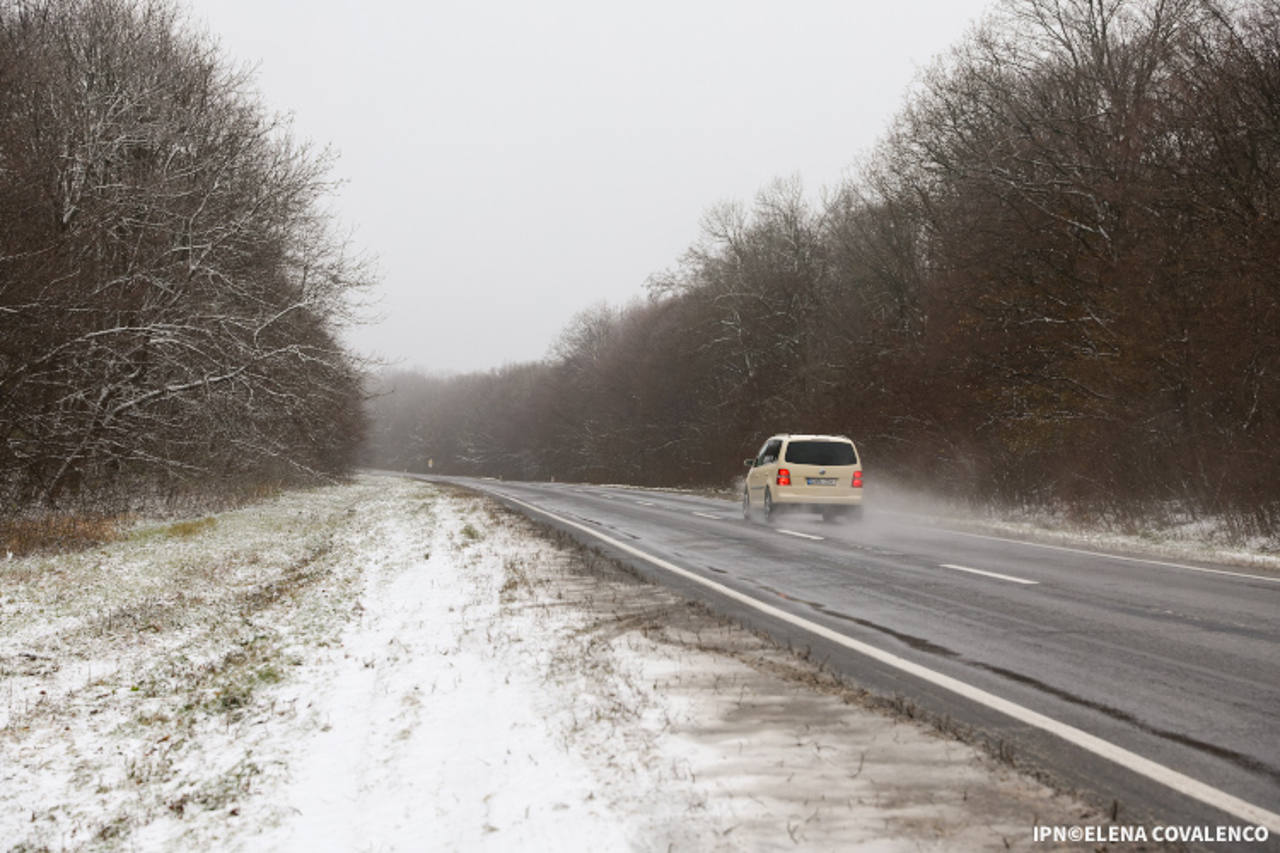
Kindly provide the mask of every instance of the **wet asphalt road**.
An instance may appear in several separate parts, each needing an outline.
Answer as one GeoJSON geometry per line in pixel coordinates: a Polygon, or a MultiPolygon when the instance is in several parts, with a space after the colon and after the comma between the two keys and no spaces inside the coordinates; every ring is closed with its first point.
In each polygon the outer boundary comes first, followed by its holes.
{"type": "Polygon", "coordinates": [[[1119,812],[1117,823],[1224,826],[1269,824],[1272,841],[1240,849],[1276,849],[1280,815],[1280,576],[1217,565],[1165,562],[1034,544],[931,527],[869,507],[863,523],[824,523],[816,516],[783,516],[770,523],[744,521],[735,504],[675,493],[565,484],[451,480],[508,500],[508,505],[550,522],[634,565],[638,570],[813,655],[874,692],[905,697],[931,714],[973,729],[1018,761],[1045,770],[1055,781],[1119,812]],[[806,630],[805,623],[825,628],[1100,739],[1126,752],[1107,758],[1003,711],[806,630]],[[1241,815],[1155,774],[1132,771],[1134,754],[1262,811],[1241,815]],[[603,541],[601,536],[798,617],[800,625],[770,615],[603,541]]]}

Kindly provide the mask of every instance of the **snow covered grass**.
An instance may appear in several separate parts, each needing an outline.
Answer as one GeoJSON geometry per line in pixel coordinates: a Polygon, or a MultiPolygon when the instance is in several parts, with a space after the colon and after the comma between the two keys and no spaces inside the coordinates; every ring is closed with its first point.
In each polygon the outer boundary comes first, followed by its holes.
{"type": "Polygon", "coordinates": [[[1280,539],[1270,535],[1244,533],[1239,525],[1226,518],[1197,518],[1169,516],[1163,524],[1105,526],[1080,524],[1064,514],[1045,511],[1006,514],[981,518],[945,517],[941,521],[972,527],[976,526],[1015,538],[1028,538],[1074,547],[1084,547],[1121,553],[1142,554],[1164,559],[1183,560],[1245,567],[1280,572],[1280,539]]]}
{"type": "Polygon", "coordinates": [[[1029,849],[1033,825],[1079,823],[1089,811],[972,749],[906,719],[870,709],[861,696],[809,664],[479,497],[412,481],[364,477],[353,485],[289,493],[255,507],[186,522],[140,525],[125,539],[84,552],[0,561],[0,850],[621,850],[865,849],[870,850],[1029,849]]]}
{"type": "Polygon", "coordinates": [[[230,809],[277,768],[232,745],[246,726],[261,725],[287,712],[265,694],[302,660],[302,651],[337,643],[347,610],[354,605],[360,568],[333,555],[336,540],[349,545],[354,534],[344,522],[357,495],[337,489],[306,493],[218,518],[138,526],[127,540],[80,553],[9,560],[0,565],[0,751],[0,836],[21,849],[72,849],[149,836],[146,830],[161,824],[179,829],[188,810],[210,814],[230,809]]]}

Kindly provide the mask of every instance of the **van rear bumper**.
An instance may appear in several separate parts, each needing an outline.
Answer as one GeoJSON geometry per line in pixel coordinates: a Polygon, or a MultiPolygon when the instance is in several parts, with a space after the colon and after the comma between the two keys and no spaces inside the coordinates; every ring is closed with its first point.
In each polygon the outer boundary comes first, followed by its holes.
{"type": "Polygon", "coordinates": [[[845,507],[852,508],[861,506],[863,501],[861,490],[837,489],[833,487],[830,495],[818,493],[812,488],[797,490],[778,486],[771,496],[775,507],[805,511],[819,512],[826,509],[845,507]]]}

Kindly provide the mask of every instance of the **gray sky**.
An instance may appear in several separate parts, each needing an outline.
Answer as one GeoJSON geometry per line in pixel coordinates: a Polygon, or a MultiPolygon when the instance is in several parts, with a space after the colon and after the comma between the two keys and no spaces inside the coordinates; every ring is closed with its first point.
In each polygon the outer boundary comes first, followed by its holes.
{"type": "Polygon", "coordinates": [[[620,305],[641,294],[647,276],[673,266],[697,236],[700,216],[716,202],[749,200],[774,178],[799,174],[812,195],[833,184],[882,136],[915,74],[961,38],[989,0],[652,0],[624,3],[601,0],[424,0],[188,0],[193,20],[208,27],[232,60],[258,65],[257,83],[270,109],[293,113],[296,134],[332,147],[341,155],[336,174],[347,182],[333,205],[357,246],[377,257],[383,280],[378,324],[357,329],[349,337],[354,348],[435,372],[471,371],[540,358],[573,314],[601,300],[620,305]]]}

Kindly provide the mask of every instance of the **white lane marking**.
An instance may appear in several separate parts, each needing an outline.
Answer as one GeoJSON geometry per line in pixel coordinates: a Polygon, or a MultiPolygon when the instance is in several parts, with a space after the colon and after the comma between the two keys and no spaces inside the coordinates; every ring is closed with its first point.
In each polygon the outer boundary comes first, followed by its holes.
{"type": "Polygon", "coordinates": [[[616,498],[612,495],[604,493],[600,493],[599,496],[605,499],[614,500],[616,498]]]}
{"type": "Polygon", "coordinates": [[[1063,546],[1057,546],[989,535],[977,534],[939,528],[945,532],[967,537],[1029,546],[1044,549],[1078,554],[1107,559],[1220,575],[1276,583],[1280,583],[1280,577],[1266,576],[1208,568],[1184,564],[1134,557],[1130,557],[1063,546]]]}
{"type": "Polygon", "coordinates": [[[795,537],[803,538],[811,540],[822,541],[825,537],[784,529],[778,528],[777,532],[795,537]]]}
{"type": "Polygon", "coordinates": [[[658,505],[648,501],[636,500],[635,503],[643,506],[654,507],[658,505]]]}
{"type": "Polygon", "coordinates": [[[1280,833],[1280,815],[1262,808],[1075,727],[1061,722],[949,676],[834,631],[742,593],[608,536],[598,531],[507,495],[501,495],[511,502],[593,536],[609,545],[759,611],[952,692],[969,700],[1055,735],[1083,749],[1183,794],[1257,826],[1265,826],[1272,832],[1280,833]]]}
{"type": "Polygon", "coordinates": [[[949,564],[941,564],[941,567],[994,578],[1025,585],[1037,585],[1040,582],[1010,576],[993,572],[957,565],[949,564]]]}
{"type": "Polygon", "coordinates": [[[708,519],[716,520],[720,520],[724,517],[717,515],[700,512],[694,511],[693,510],[692,515],[708,519]]]}

